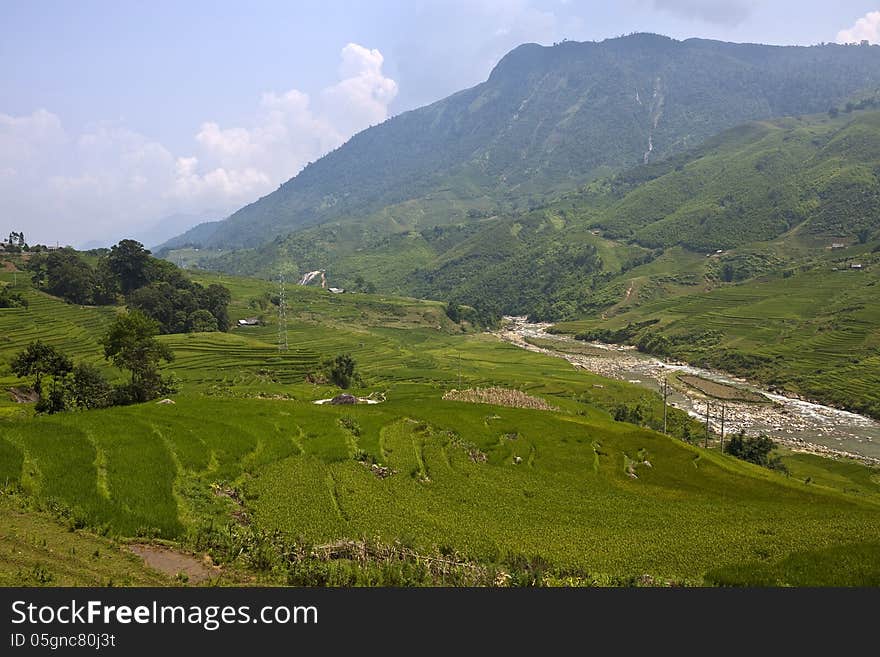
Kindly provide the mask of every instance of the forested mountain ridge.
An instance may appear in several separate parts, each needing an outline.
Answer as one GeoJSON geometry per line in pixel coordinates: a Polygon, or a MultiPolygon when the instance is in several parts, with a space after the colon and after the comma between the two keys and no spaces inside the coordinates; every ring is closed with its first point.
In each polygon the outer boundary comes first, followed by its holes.
{"type": "Polygon", "coordinates": [[[240,250],[213,258],[212,265],[232,273],[273,277],[281,263],[297,272],[326,268],[332,284],[356,290],[368,287],[426,298],[451,300],[479,308],[488,315],[529,314],[536,318],[555,320],[589,315],[619,303],[631,285],[632,269],[651,268],[650,284],[631,300],[702,288],[706,281],[743,280],[769,272],[808,266],[834,243],[871,245],[880,238],[880,131],[880,97],[869,95],[835,113],[753,122],[730,129],[681,154],[595,180],[556,200],[534,209],[469,219],[415,231],[384,233],[364,223],[331,223],[302,230],[255,249],[240,250]],[[720,249],[725,253],[715,259],[704,256],[720,249]]]}
{"type": "Polygon", "coordinates": [[[333,222],[364,222],[367,232],[393,234],[519,210],[537,205],[598,176],[694,147],[709,136],[749,120],[826,111],[833,104],[863,88],[880,84],[880,47],[827,45],[810,47],[782,47],[692,39],[679,41],[647,33],[598,42],[565,42],[549,47],[526,43],[504,57],[484,83],[422,108],[407,112],[355,135],[349,142],[310,165],[276,191],[243,208],[224,221],[174,239],[170,244],[229,249],[257,246],[309,226],[333,222]]]}

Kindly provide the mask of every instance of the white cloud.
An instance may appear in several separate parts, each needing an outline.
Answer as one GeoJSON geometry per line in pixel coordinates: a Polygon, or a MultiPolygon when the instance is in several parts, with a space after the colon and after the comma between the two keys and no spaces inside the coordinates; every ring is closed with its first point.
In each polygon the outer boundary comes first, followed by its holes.
{"type": "Polygon", "coordinates": [[[866,40],[873,44],[880,43],[880,11],[872,11],[857,20],[852,27],[839,31],[837,35],[837,43],[859,43],[864,40],[866,40]]]}
{"type": "Polygon", "coordinates": [[[337,130],[352,133],[364,127],[364,122],[368,125],[379,123],[387,118],[388,107],[397,95],[398,89],[395,81],[382,75],[382,66],[385,58],[377,49],[370,50],[354,43],[349,43],[342,49],[342,61],[339,68],[340,82],[322,91],[323,112],[337,130]]]}
{"type": "Polygon", "coordinates": [[[194,136],[193,154],[173,154],[167,148],[118,122],[99,122],[75,136],[67,135],[58,116],[44,109],[19,117],[0,114],[0,214],[9,225],[4,230],[24,230],[33,240],[79,244],[92,239],[119,239],[128,231],[145,227],[168,214],[218,208],[231,211],[267,193],[297,173],[304,165],[343,143],[356,132],[388,118],[388,107],[397,94],[397,83],[383,74],[383,54],[350,42],[340,53],[339,80],[318,93],[314,101],[301,90],[264,93],[248,126],[223,127],[214,121],[204,121],[194,136]]]}

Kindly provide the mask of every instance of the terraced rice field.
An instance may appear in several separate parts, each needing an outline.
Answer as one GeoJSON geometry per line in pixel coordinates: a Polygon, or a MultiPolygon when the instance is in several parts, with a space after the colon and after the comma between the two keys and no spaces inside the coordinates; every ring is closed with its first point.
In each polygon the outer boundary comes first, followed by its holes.
{"type": "MultiPolygon", "coordinates": [[[[512,556],[539,557],[556,569],[624,577],[646,574],[690,581],[732,581],[758,571],[788,579],[788,562],[812,550],[844,551],[855,564],[874,564],[880,519],[880,484],[864,466],[828,473],[813,462],[796,462],[805,475],[786,477],[630,424],[613,422],[607,409],[621,403],[642,405],[646,417],[661,417],[659,399],[650,391],[576,370],[562,360],[520,350],[490,336],[437,327],[436,305],[423,310],[431,318],[414,327],[397,326],[397,314],[386,325],[376,313],[365,326],[343,319],[360,312],[354,296],[319,323],[303,316],[289,322],[290,351],[280,354],[272,339],[278,328],[270,324],[252,332],[164,337],[178,355],[170,369],[184,382],[174,404],[150,404],[44,417],[9,416],[0,422],[0,476],[7,485],[19,485],[32,499],[61,510],[75,522],[120,536],[178,539],[200,527],[228,523],[234,511],[245,510],[254,526],[316,543],[359,538],[400,541],[419,550],[455,550],[472,559],[489,562],[512,556]],[[338,407],[311,403],[339,391],[305,382],[305,375],[320,359],[346,351],[353,353],[366,380],[356,394],[384,391],[387,401],[378,405],[338,407]],[[459,383],[464,387],[510,387],[545,400],[559,411],[536,410],[442,400],[443,394],[459,383]],[[242,507],[215,492],[217,483],[240,490],[242,507]],[[744,563],[760,564],[747,573],[726,571],[744,563]],[[378,477],[369,462],[389,468],[390,476],[378,477]]],[[[56,314],[71,327],[91,326],[96,333],[110,315],[95,309],[88,325],[77,309],[48,298],[28,310],[33,326],[56,314]]],[[[79,357],[101,361],[95,335],[79,336],[79,357]]],[[[18,325],[22,317],[0,310],[0,332],[18,325]]],[[[61,348],[73,342],[59,333],[45,334],[61,348]]]]}

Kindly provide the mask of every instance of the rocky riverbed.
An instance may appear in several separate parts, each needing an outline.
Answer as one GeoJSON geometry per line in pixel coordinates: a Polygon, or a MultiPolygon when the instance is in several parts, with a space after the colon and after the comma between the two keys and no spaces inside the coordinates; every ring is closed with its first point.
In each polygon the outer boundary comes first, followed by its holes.
{"type": "MultiPolygon", "coordinates": [[[[549,324],[529,323],[525,317],[506,317],[504,326],[497,334],[501,339],[524,349],[563,358],[575,366],[606,377],[622,380],[659,391],[663,381],[670,373],[686,373],[724,384],[731,385],[763,395],[768,403],[724,401],[724,434],[735,433],[743,429],[750,435],[762,433],[793,449],[826,455],[853,458],[880,465],[880,423],[867,417],[804,400],[791,398],[767,391],[748,381],[724,373],[695,367],[682,363],[667,362],[639,352],[634,347],[574,341],[573,337],[548,333],[549,324]],[[559,344],[558,349],[532,345],[527,339],[550,340],[559,344]],[[568,353],[565,349],[589,347],[588,353],[568,353]]],[[[721,432],[720,402],[686,386],[676,386],[669,389],[670,404],[705,422],[708,403],[710,427],[716,432],[721,432]]]]}

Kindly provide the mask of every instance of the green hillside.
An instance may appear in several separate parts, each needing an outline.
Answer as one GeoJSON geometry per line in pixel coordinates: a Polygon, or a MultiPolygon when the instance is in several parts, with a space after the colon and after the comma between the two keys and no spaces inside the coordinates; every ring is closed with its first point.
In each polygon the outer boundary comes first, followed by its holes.
{"type": "Polygon", "coordinates": [[[450,299],[480,308],[487,314],[528,314],[541,319],[567,319],[600,312],[618,303],[634,281],[641,300],[697,290],[720,281],[740,281],[769,272],[800,268],[823,256],[832,243],[877,245],[880,222],[878,195],[880,191],[880,113],[871,109],[875,96],[865,96],[865,109],[840,112],[834,119],[825,114],[747,124],[722,133],[690,151],[596,181],[555,202],[528,212],[508,213],[388,236],[359,224],[330,224],[301,231],[257,249],[233,252],[216,261],[232,272],[270,277],[281,262],[300,271],[326,267],[332,283],[349,288],[359,279],[385,290],[427,298],[450,299]],[[705,254],[726,251],[721,257],[705,260],[705,254]],[[766,246],[771,240],[783,240],[775,247],[766,246]],[[630,273],[637,268],[648,280],[630,273]]]}
{"type": "MultiPolygon", "coordinates": [[[[287,352],[277,352],[278,326],[269,312],[264,325],[217,333],[161,336],[179,356],[168,366],[183,382],[174,404],[147,404],[33,417],[30,405],[4,402],[0,433],[0,477],[34,500],[52,506],[76,523],[119,537],[159,537],[211,555],[224,568],[246,568],[267,582],[338,581],[347,562],[317,562],[307,574],[301,561],[288,561],[301,547],[362,540],[420,554],[454,555],[455,559],[499,575],[525,573],[546,583],[631,584],[640,582],[733,583],[760,580],[775,583],[829,583],[824,564],[843,557],[850,566],[845,584],[876,582],[880,491],[876,472],[859,465],[790,455],[788,477],[632,424],[613,422],[610,411],[618,404],[641,404],[647,427],[662,423],[660,398],[644,389],[577,370],[562,360],[528,352],[451,323],[440,304],[399,298],[298,289],[292,293],[287,352]],[[335,395],[339,389],[306,382],[306,375],[318,360],[344,351],[352,353],[363,373],[360,395],[382,391],[385,401],[376,405],[319,406],[310,402],[335,395]],[[558,408],[550,411],[443,400],[447,390],[489,386],[519,389],[558,408]]],[[[71,328],[42,336],[53,345],[99,361],[94,335],[108,318],[102,310],[74,306],[30,290],[28,309],[0,309],[0,336],[24,327],[36,338],[41,326],[54,322],[71,328]]],[[[256,279],[220,278],[232,292],[232,319],[254,314],[273,285],[256,279]]],[[[3,361],[28,338],[20,332],[3,346],[3,361]]],[[[673,411],[672,434],[690,421],[673,411]]],[[[16,383],[8,371],[2,371],[3,387],[16,383]]]]}
{"type": "Polygon", "coordinates": [[[448,299],[478,307],[485,318],[504,314],[529,314],[536,319],[569,320],[558,329],[573,332],[618,332],[629,324],[654,323],[618,337],[652,352],[734,372],[787,391],[877,416],[880,412],[877,374],[880,309],[875,291],[880,240],[880,112],[871,109],[875,96],[867,95],[849,111],[747,124],[720,134],[691,151],[594,182],[548,206],[519,215],[488,218],[386,239],[376,248],[363,249],[347,232],[323,226],[253,252],[227,257],[245,270],[252,263],[271,263],[280,258],[315,264],[309,253],[333,254],[330,279],[347,285],[357,277],[401,292],[428,298],[448,299]],[[305,237],[328,236],[305,245],[305,237]]]}
{"type": "MultiPolygon", "coordinates": [[[[601,175],[692,148],[718,132],[750,120],[820,112],[865,88],[880,85],[880,48],[847,46],[781,47],[690,39],[682,42],[651,34],[636,34],[600,42],[564,42],[548,48],[526,43],[504,56],[485,82],[423,108],[407,112],[355,135],[348,143],[309,165],[276,191],[248,205],[218,224],[204,225],[165,244],[168,249],[190,245],[223,250],[258,247],[299,230],[324,223],[353,224],[363,233],[360,246],[369,246],[371,239],[525,209],[601,175]]],[[[337,264],[316,254],[317,266],[331,268],[337,264]]]]}

